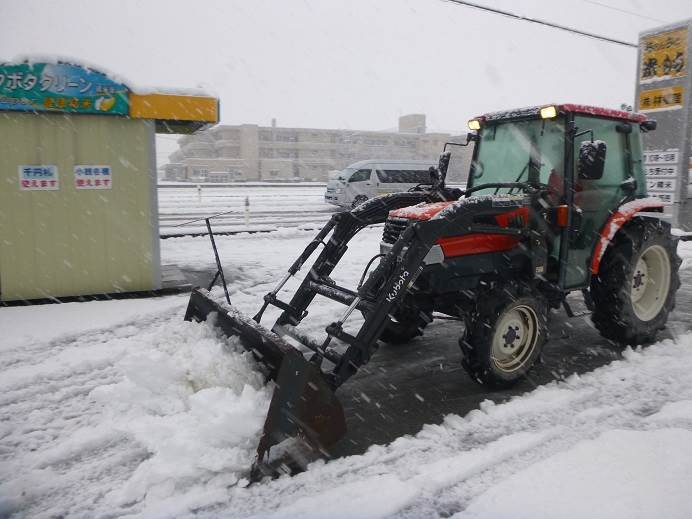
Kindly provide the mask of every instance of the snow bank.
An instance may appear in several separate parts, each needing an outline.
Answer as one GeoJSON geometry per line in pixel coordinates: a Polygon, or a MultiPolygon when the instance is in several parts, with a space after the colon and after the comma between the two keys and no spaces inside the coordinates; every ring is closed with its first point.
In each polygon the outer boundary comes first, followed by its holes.
{"type": "Polygon", "coordinates": [[[222,339],[211,324],[180,322],[159,331],[147,351],[134,351],[116,365],[126,376],[121,383],[96,388],[91,395],[109,406],[109,419],[114,428],[127,434],[144,446],[152,456],[138,466],[123,488],[115,490],[107,497],[120,506],[143,500],[145,505],[173,498],[178,502],[184,494],[223,491],[224,487],[238,483],[241,474],[246,474],[252,463],[273,388],[264,386],[264,380],[250,355],[234,340],[222,339]]]}
{"type": "Polygon", "coordinates": [[[582,519],[586,517],[597,517],[601,519],[646,519],[656,517],[671,519],[687,519],[692,511],[692,431],[680,429],[663,429],[651,431],[612,430],[604,433],[596,439],[581,442],[572,448],[530,466],[493,486],[472,503],[464,512],[454,515],[454,519],[498,519],[502,518],[523,519],[582,519]]]}
{"type": "Polygon", "coordinates": [[[94,301],[87,304],[76,302],[70,303],[1,308],[0,313],[0,327],[3,337],[0,343],[0,350],[29,347],[34,343],[48,341],[58,341],[63,337],[116,326],[136,319],[140,320],[151,314],[159,313],[163,310],[178,308],[188,296],[173,296],[158,298],[155,305],[150,298],[102,301],[94,301]]]}
{"type": "MultiPolygon", "coordinates": [[[[168,308],[170,301],[148,300],[159,303],[157,315],[136,324],[126,323],[109,329],[64,337],[50,348],[32,344],[33,352],[5,349],[0,389],[0,517],[16,511],[39,517],[137,514],[170,516],[228,498],[227,487],[240,484],[251,466],[273,388],[266,385],[251,355],[232,340],[224,338],[212,325],[181,321],[184,307],[179,298],[174,312],[168,308]]],[[[86,311],[93,303],[81,303],[86,311]]]]}

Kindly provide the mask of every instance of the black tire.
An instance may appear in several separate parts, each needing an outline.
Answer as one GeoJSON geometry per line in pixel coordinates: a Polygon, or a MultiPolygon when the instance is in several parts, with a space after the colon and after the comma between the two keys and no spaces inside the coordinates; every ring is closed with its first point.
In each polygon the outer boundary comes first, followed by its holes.
{"type": "Polygon", "coordinates": [[[352,202],[352,208],[354,209],[360,205],[368,200],[367,196],[363,195],[357,195],[352,202]]]}
{"type": "Polygon", "coordinates": [[[424,329],[432,320],[432,312],[410,307],[405,307],[396,312],[394,316],[395,320],[390,320],[387,326],[380,336],[379,340],[389,344],[402,344],[408,342],[414,338],[423,334],[424,329]]]}
{"type": "Polygon", "coordinates": [[[592,321],[602,336],[617,343],[633,345],[652,342],[659,330],[665,327],[669,314],[675,307],[675,294],[680,286],[679,273],[680,259],[677,254],[677,240],[670,234],[670,224],[658,220],[636,218],[619,231],[603,256],[598,275],[593,277],[591,283],[591,294],[594,304],[592,321]],[[664,282],[646,282],[657,275],[664,282]],[[663,265],[667,262],[669,272],[656,264],[663,265]],[[664,288],[667,281],[667,294],[664,288]]]}
{"type": "Polygon", "coordinates": [[[462,365],[474,380],[484,385],[496,388],[506,388],[523,379],[539,357],[548,334],[547,316],[548,312],[547,303],[541,295],[530,289],[505,284],[497,286],[478,295],[475,311],[470,317],[466,334],[459,341],[463,356],[462,365]],[[520,327],[525,333],[520,333],[520,327]]]}

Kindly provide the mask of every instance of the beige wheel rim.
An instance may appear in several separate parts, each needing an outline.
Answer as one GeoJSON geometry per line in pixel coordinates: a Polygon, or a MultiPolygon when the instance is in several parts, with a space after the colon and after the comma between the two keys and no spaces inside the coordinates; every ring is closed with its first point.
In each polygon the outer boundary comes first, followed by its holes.
{"type": "Polygon", "coordinates": [[[537,316],[534,310],[526,305],[518,305],[505,312],[497,323],[492,341],[491,359],[500,371],[507,373],[512,373],[522,368],[530,357],[536,346],[539,335],[539,325],[537,316]]]}
{"type": "Polygon", "coordinates": [[[670,287],[670,277],[671,271],[669,255],[665,248],[659,245],[653,245],[643,251],[639,257],[632,274],[630,295],[634,312],[637,318],[645,322],[652,320],[660,313],[667,299],[670,287]]]}

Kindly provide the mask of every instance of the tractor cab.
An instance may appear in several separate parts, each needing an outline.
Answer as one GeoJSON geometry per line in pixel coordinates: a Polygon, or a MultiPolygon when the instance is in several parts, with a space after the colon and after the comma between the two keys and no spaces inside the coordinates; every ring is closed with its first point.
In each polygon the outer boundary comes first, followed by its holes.
{"type": "MultiPolygon", "coordinates": [[[[626,202],[646,197],[646,186],[641,159],[641,143],[640,134],[656,126],[642,114],[571,104],[562,104],[490,113],[470,120],[468,142],[474,144],[473,158],[464,195],[460,200],[391,211],[381,246],[383,253],[393,244],[396,228],[401,229],[413,220],[428,220],[450,205],[475,204],[482,199],[491,199],[490,204],[498,209],[495,214],[480,214],[476,221],[505,227],[531,223],[544,239],[548,257],[545,272],[539,272],[564,291],[588,287],[591,273],[592,254],[614,209],[626,202]],[[502,210],[503,205],[523,205],[512,211],[502,210]]],[[[520,244],[520,238],[485,233],[465,236],[450,248],[448,239],[439,239],[437,244],[447,261],[479,254],[499,253],[507,260],[507,251],[520,244]]],[[[488,259],[475,257],[474,262],[488,259]]]]}

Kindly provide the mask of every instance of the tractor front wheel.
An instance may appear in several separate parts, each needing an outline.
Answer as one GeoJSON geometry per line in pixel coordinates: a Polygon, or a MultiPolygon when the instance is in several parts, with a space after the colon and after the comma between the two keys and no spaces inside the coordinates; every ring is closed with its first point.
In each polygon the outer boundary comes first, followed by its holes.
{"type": "Polygon", "coordinates": [[[602,336],[619,343],[634,345],[653,341],[658,330],[663,329],[675,304],[675,294],[680,286],[678,271],[681,261],[677,254],[677,241],[671,236],[669,224],[656,220],[635,219],[618,232],[602,258],[598,275],[592,278],[591,293],[594,303],[592,320],[602,336]]]}
{"type": "Polygon", "coordinates": [[[498,388],[509,387],[523,378],[538,358],[547,337],[547,304],[541,296],[530,291],[523,294],[511,286],[499,286],[479,296],[476,310],[469,320],[467,332],[460,342],[463,355],[462,365],[474,380],[482,384],[498,388]]]}

